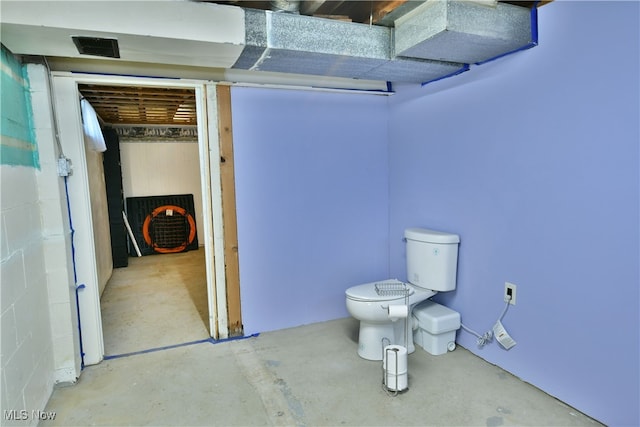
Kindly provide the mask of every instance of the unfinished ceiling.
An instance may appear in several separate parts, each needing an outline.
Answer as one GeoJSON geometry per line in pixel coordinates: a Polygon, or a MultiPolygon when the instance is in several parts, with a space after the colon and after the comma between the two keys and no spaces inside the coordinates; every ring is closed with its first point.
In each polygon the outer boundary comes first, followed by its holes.
{"type": "MultiPolygon", "coordinates": [[[[144,2],[77,2],[71,1],[37,2],[42,12],[38,17],[25,12],[23,2],[3,0],[2,41],[14,54],[43,55],[55,62],[57,57],[84,61],[118,74],[137,74],[111,68],[146,63],[158,69],[170,64],[202,70],[205,80],[239,81],[251,76],[311,76],[315,79],[329,78],[333,82],[353,82],[388,83],[402,82],[425,83],[456,75],[469,69],[469,64],[477,64],[537,45],[536,7],[548,2],[527,2],[484,0],[462,1],[324,1],[320,0],[224,1],[189,1],[163,2],[163,8],[146,7],[144,2]],[[115,43],[119,56],[97,60],[98,56],[76,51],[72,38],[79,35],[95,40],[108,39],[115,43]],[[167,16],[175,16],[174,25],[166,25],[167,16]],[[114,19],[119,25],[116,33],[111,23],[114,19]],[[224,77],[213,77],[221,69],[224,77]]],[[[81,85],[80,92],[92,104],[103,121],[112,124],[195,125],[195,101],[193,91],[161,88],[81,85]]],[[[82,62],[73,62],[69,70],[83,72],[82,62]]]]}
{"type": "MultiPolygon", "coordinates": [[[[298,13],[302,15],[326,18],[349,22],[388,26],[393,26],[394,20],[413,9],[425,2],[424,1],[408,0],[380,1],[375,0],[369,1],[365,0],[347,1],[303,0],[302,1],[288,0],[255,1],[245,0],[231,0],[227,1],[205,0],[206,2],[239,6],[244,8],[298,13]]],[[[503,2],[530,8],[536,5],[540,6],[553,0],[537,1],[500,1],[503,2]]]]}
{"type": "Polygon", "coordinates": [[[390,18],[406,12],[419,5],[423,1],[409,1],[405,0],[387,1],[326,1],[318,0],[296,1],[287,0],[261,1],[245,1],[241,0],[219,1],[207,1],[213,3],[233,5],[251,9],[269,10],[280,12],[298,13],[302,15],[333,19],[341,21],[389,26],[393,22],[390,18]]]}
{"type": "Polygon", "coordinates": [[[125,86],[113,86],[82,84],[78,87],[82,96],[91,104],[102,121],[107,124],[134,125],[150,125],[187,126],[196,125],[196,108],[195,91],[191,89],[161,88],[125,86]]]}
{"type": "Polygon", "coordinates": [[[528,8],[545,2],[509,2],[492,0],[370,1],[275,0],[269,1],[137,1],[131,2],[58,0],[54,1],[35,1],[3,0],[0,27],[2,43],[14,54],[47,56],[59,71],[91,72],[172,77],[179,72],[234,82],[259,76],[272,81],[282,77],[267,74],[278,73],[290,76],[315,76],[315,82],[324,78],[333,79],[327,87],[365,86],[360,81],[377,88],[383,83],[407,82],[422,83],[454,74],[468,65],[537,44],[534,36],[535,14],[528,8]],[[82,40],[109,41],[117,55],[96,54],[95,46],[85,49],[72,41],[82,40]],[[489,48],[474,57],[450,56],[445,53],[473,48],[489,48]],[[425,43],[441,43],[441,52],[425,50],[425,43]],[[133,70],[136,64],[145,71],[138,73],[133,70]],[[154,73],[154,68],[163,67],[163,72],[154,73]],[[411,37],[419,32],[421,37],[411,37]]]}

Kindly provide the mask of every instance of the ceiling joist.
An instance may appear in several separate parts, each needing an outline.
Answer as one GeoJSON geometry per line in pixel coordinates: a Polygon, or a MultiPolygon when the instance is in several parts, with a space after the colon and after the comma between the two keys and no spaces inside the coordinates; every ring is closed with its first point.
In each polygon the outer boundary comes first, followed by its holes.
{"type": "Polygon", "coordinates": [[[196,125],[196,110],[195,91],[191,89],[161,88],[145,87],[89,85],[79,85],[79,90],[82,95],[93,107],[98,115],[107,124],[124,124],[174,125],[178,126],[189,125],[196,125]]]}

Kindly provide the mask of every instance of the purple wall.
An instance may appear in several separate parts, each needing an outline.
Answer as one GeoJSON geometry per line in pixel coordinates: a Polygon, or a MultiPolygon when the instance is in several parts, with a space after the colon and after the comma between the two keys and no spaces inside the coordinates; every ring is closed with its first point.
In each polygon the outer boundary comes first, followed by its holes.
{"type": "Polygon", "coordinates": [[[245,333],[262,332],[348,316],[345,306],[345,291],[349,286],[388,277],[388,158],[387,97],[381,96],[233,87],[232,98],[242,314],[245,333]]]}
{"type": "Polygon", "coordinates": [[[555,2],[539,9],[540,46],[476,68],[458,77],[420,87],[404,87],[390,101],[390,236],[391,276],[404,277],[404,250],[400,235],[407,226],[425,226],[461,234],[457,291],[437,296],[441,302],[461,312],[463,322],[480,333],[490,329],[504,306],[502,299],[505,280],[517,284],[517,305],[510,309],[503,324],[519,344],[507,353],[495,343],[478,350],[473,336],[461,331],[457,339],[465,347],[608,425],[639,425],[639,225],[639,4],[635,2],[555,2]]]}

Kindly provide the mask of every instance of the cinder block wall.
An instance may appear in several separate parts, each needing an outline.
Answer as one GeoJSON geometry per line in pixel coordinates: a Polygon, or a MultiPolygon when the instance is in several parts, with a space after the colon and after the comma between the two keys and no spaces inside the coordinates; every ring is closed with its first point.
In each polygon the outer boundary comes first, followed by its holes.
{"type": "Polygon", "coordinates": [[[72,253],[72,239],[64,179],[58,175],[57,161],[62,153],[55,140],[55,136],[48,71],[45,66],[38,64],[24,64],[29,85],[28,90],[33,112],[31,124],[33,128],[34,137],[37,142],[40,167],[36,172],[39,200],[45,267],[55,372],[54,379],[56,383],[74,383],[80,374],[81,366],[78,319],[76,311],[76,303],[73,260],[72,253]]]}
{"type": "Polygon", "coordinates": [[[0,365],[2,369],[1,399],[2,425],[37,425],[38,420],[33,411],[43,410],[52,391],[54,382],[54,361],[44,254],[45,242],[42,231],[38,181],[39,166],[33,129],[28,82],[22,66],[14,56],[3,47],[0,76],[2,80],[2,100],[0,142],[0,263],[0,317],[1,329],[0,365]]]}

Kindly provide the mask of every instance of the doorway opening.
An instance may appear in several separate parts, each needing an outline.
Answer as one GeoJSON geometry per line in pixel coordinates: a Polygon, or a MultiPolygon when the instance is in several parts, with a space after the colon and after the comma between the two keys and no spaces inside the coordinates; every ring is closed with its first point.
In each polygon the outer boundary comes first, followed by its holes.
{"type": "MultiPolygon", "coordinates": [[[[56,115],[61,150],[69,161],[73,161],[73,176],[66,182],[69,204],[69,211],[74,220],[75,274],[82,287],[77,294],[78,315],[82,322],[81,331],[72,331],[74,338],[82,341],[83,360],[86,366],[98,363],[105,357],[100,302],[100,262],[96,248],[101,241],[96,235],[96,224],[102,223],[94,218],[91,197],[92,192],[87,152],[82,130],[79,86],[84,84],[176,89],[188,88],[195,91],[199,164],[194,166],[200,175],[203,215],[203,235],[199,242],[204,245],[207,288],[208,324],[209,335],[216,340],[243,334],[240,305],[237,235],[235,215],[235,199],[230,92],[229,85],[203,81],[106,75],[80,74],[65,72],[52,72],[53,100],[56,110],[63,113],[56,115]]],[[[79,358],[75,359],[79,367],[79,358]]]]}
{"type": "MultiPolygon", "coordinates": [[[[208,338],[211,334],[208,327],[207,273],[205,263],[205,248],[198,245],[198,235],[204,243],[202,189],[197,129],[197,116],[195,89],[139,86],[91,84],[78,84],[80,96],[92,105],[102,125],[108,150],[102,155],[102,173],[105,183],[111,248],[105,247],[98,235],[105,225],[96,223],[96,209],[104,210],[103,201],[92,191],[90,195],[94,220],[94,234],[100,281],[100,259],[108,257],[104,252],[111,251],[114,268],[106,283],[100,283],[100,305],[105,355],[110,356],[140,351],[208,338]],[[188,229],[185,245],[165,244],[184,228],[188,229]],[[156,224],[158,238],[146,243],[150,224],[156,224]],[[159,227],[167,224],[166,233],[159,227]],[[173,201],[169,206],[162,201],[173,201]]],[[[101,174],[99,162],[90,158],[98,154],[87,151],[90,187],[93,177],[101,174]]]]}

